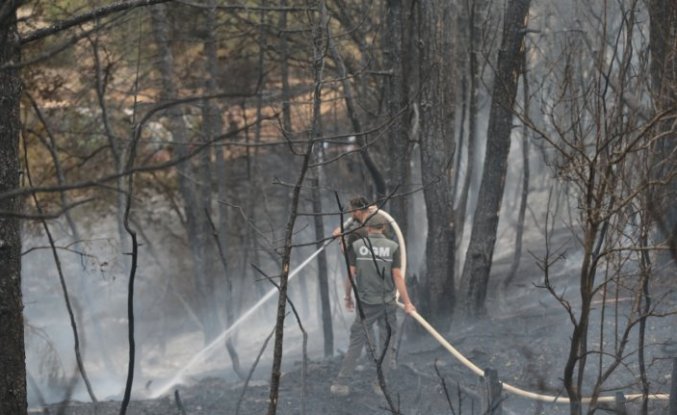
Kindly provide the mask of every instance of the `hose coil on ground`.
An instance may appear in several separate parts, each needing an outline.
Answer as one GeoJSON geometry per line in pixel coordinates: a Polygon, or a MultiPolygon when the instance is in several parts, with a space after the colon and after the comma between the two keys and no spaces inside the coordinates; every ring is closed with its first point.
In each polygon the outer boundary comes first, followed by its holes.
{"type": "MultiPolygon", "coordinates": [[[[409,314],[414,319],[437,341],[453,356],[460,362],[478,376],[484,376],[484,371],[468,359],[455,348],[433,327],[418,313],[415,311],[409,314]]],[[[514,395],[542,402],[567,404],[571,402],[568,397],[542,394],[528,391],[514,386],[504,382],[501,382],[503,390],[514,395]]],[[[397,236],[400,247],[402,275],[406,277],[406,245],[401,230],[395,220],[386,212],[379,209],[376,213],[385,217],[389,222],[397,236]]],[[[616,396],[598,396],[595,401],[602,403],[610,403],[615,402],[616,396]]],[[[669,400],[669,394],[649,394],[647,398],[655,400],[669,400]]],[[[630,394],[624,396],[628,401],[642,398],[644,394],[630,394]]],[[[588,404],[594,400],[589,397],[585,397],[580,400],[584,404],[588,404]]],[[[404,309],[404,305],[398,301],[397,303],[400,308],[404,309]]]]}

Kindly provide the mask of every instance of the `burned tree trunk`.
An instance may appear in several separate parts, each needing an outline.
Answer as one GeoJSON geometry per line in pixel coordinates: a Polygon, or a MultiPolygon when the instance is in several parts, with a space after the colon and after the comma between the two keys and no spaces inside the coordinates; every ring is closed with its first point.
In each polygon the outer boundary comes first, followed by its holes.
{"type": "MultiPolygon", "coordinates": [[[[530,175],[529,160],[529,132],[528,127],[524,125],[522,131],[522,154],[523,166],[522,185],[517,222],[515,226],[515,246],[513,258],[511,266],[507,276],[504,281],[504,285],[510,284],[516,275],[520,263],[522,251],[525,217],[529,192],[530,175]]],[[[523,75],[523,105],[525,113],[529,117],[529,97],[528,80],[526,74],[526,61],[525,59],[523,75]]]]}
{"type": "Polygon", "coordinates": [[[503,194],[512,126],[513,108],[517,91],[518,81],[524,60],[524,39],[530,0],[512,0],[508,3],[503,25],[502,43],[498,56],[497,71],[495,76],[487,137],[488,137],[483,172],[473,224],[470,241],[467,252],[462,277],[462,284],[465,300],[465,312],[469,315],[480,315],[486,313],[485,302],[502,198],[503,194]]]}
{"type": "MultiPolygon", "coordinates": [[[[388,136],[389,162],[388,167],[389,191],[396,187],[402,191],[407,186],[409,178],[409,161],[408,140],[404,123],[403,111],[407,105],[404,84],[402,46],[402,25],[403,19],[402,0],[387,0],[385,10],[386,16],[384,44],[384,61],[386,68],[389,73],[386,82],[386,99],[388,114],[393,120],[388,136]]],[[[407,218],[406,199],[402,197],[394,197],[389,202],[390,212],[406,236],[407,228],[407,218]]]]}
{"type": "MultiPolygon", "coordinates": [[[[666,181],[667,185],[659,188],[653,196],[654,214],[659,225],[659,235],[666,241],[672,255],[672,260],[677,261],[677,206],[674,202],[677,192],[677,175],[675,171],[677,164],[677,133],[674,127],[674,121],[668,115],[674,117],[677,106],[677,3],[671,0],[652,0],[648,2],[650,19],[650,44],[652,92],[655,100],[655,106],[658,112],[670,112],[662,122],[658,124],[658,134],[662,135],[662,139],[657,140],[654,164],[654,174],[659,181],[666,181]]],[[[665,265],[670,259],[669,255],[662,255],[659,265],[665,265]]]]}
{"type": "MultiPolygon", "coordinates": [[[[17,216],[21,210],[20,197],[0,197],[0,285],[0,344],[2,349],[0,359],[0,414],[27,414],[25,355],[21,282],[21,243],[20,222],[17,216]]],[[[19,188],[20,167],[19,162],[19,148],[21,80],[17,68],[5,68],[6,64],[20,63],[20,50],[15,11],[3,14],[0,18],[0,69],[0,99],[0,194],[19,188]]]]}
{"type": "Polygon", "coordinates": [[[420,74],[420,138],[421,170],[426,208],[428,231],[426,245],[426,283],[429,295],[429,313],[440,321],[447,321],[455,306],[454,265],[455,233],[452,195],[453,191],[452,173],[455,147],[453,133],[454,111],[454,92],[452,60],[451,27],[443,23],[449,18],[450,6],[446,0],[423,0],[418,3],[419,16],[420,74]]]}
{"type": "MultiPolygon", "coordinates": [[[[475,149],[477,141],[478,129],[479,101],[479,89],[481,81],[481,72],[479,60],[481,44],[483,19],[487,6],[487,0],[473,0],[467,5],[468,23],[468,36],[470,47],[468,54],[468,75],[469,81],[467,98],[468,112],[468,134],[466,158],[467,161],[462,189],[458,189],[460,193],[456,208],[455,223],[457,248],[462,240],[465,227],[470,189],[474,174],[476,165],[475,149]]],[[[462,151],[459,145],[458,152],[462,151]]],[[[460,169],[455,174],[459,175],[460,169]]]]}

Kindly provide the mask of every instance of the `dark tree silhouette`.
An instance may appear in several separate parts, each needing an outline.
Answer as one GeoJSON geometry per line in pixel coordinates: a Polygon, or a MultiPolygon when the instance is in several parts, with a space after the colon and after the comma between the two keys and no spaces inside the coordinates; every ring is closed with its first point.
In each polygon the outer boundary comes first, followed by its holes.
{"type": "Polygon", "coordinates": [[[467,252],[461,281],[466,313],[472,315],[480,315],[486,312],[485,303],[503,193],[507,168],[507,162],[512,128],[513,108],[517,92],[518,81],[524,60],[525,49],[523,40],[526,32],[527,18],[530,4],[530,0],[512,0],[508,2],[503,25],[502,43],[499,52],[493,90],[487,138],[487,144],[483,172],[473,224],[470,241],[467,252]]]}
{"type": "MultiPolygon", "coordinates": [[[[21,240],[19,215],[21,211],[21,197],[16,196],[0,199],[0,342],[2,348],[0,359],[0,413],[21,415],[27,412],[26,381],[22,294],[21,287],[21,240]]],[[[9,1],[4,6],[0,15],[0,194],[19,188],[20,167],[19,163],[20,101],[22,83],[15,65],[20,62],[20,46],[16,23],[16,8],[20,1],[9,1]]]]}

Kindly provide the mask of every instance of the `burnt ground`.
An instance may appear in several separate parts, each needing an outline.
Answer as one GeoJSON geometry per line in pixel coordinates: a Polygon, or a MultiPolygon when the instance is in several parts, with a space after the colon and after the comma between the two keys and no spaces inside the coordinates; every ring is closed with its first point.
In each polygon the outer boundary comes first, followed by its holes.
{"type": "MultiPolygon", "coordinates": [[[[562,375],[572,328],[569,317],[558,302],[537,285],[542,283],[536,272],[524,272],[509,287],[496,286],[489,294],[491,312],[485,319],[468,322],[455,322],[441,334],[478,367],[495,369],[502,381],[530,391],[563,396],[562,375]]],[[[413,319],[407,319],[403,330],[404,336],[399,349],[399,365],[393,373],[393,381],[389,393],[397,412],[404,414],[480,414],[479,379],[418,327],[413,319]]],[[[281,381],[277,414],[341,415],[354,414],[367,415],[392,413],[383,396],[376,394],[371,387],[374,370],[366,361],[363,369],[354,376],[349,397],[334,397],[329,391],[331,383],[339,368],[341,355],[326,359],[311,358],[307,365],[307,377],[303,378],[301,358],[285,357],[286,365],[281,381]]],[[[126,412],[130,415],[250,415],[267,413],[269,389],[267,373],[243,387],[243,382],[227,381],[225,376],[211,376],[176,386],[180,403],[174,394],[151,400],[133,400],[126,412]]],[[[647,327],[645,352],[651,392],[668,394],[671,382],[672,358],[677,356],[677,317],[670,315],[662,318],[651,318],[647,327]]],[[[608,351],[616,337],[615,324],[632,315],[633,301],[627,293],[618,292],[611,300],[596,299],[590,339],[591,348],[602,343],[608,351]],[[606,313],[603,332],[599,331],[602,310],[606,313]]],[[[612,395],[616,392],[635,393],[640,390],[637,360],[637,328],[628,341],[624,362],[604,384],[603,395],[612,395]]],[[[503,414],[569,414],[568,405],[536,402],[503,393],[503,414]]],[[[96,404],[77,402],[45,407],[36,412],[70,415],[117,415],[120,411],[119,399],[96,404]]],[[[656,284],[653,295],[656,311],[674,312],[677,299],[672,276],[656,284]]],[[[570,258],[574,270],[565,266],[552,276],[554,283],[570,296],[572,307],[576,308],[575,259],[573,254],[570,258]]],[[[599,355],[588,359],[585,388],[588,392],[598,373],[599,355]]],[[[649,414],[667,414],[667,401],[652,401],[649,406],[649,414]]],[[[509,267],[508,261],[498,260],[493,270],[498,276],[509,267]]],[[[630,402],[627,407],[629,414],[640,413],[637,402],[630,402]]],[[[597,413],[616,413],[608,408],[601,408],[597,413]]],[[[607,367],[611,360],[605,359],[601,364],[607,367]]],[[[533,264],[525,263],[525,267],[534,268],[533,264]]]]}
{"type": "MultiPolygon", "coordinates": [[[[479,414],[477,378],[451,358],[445,350],[427,341],[419,341],[402,349],[399,367],[392,374],[395,381],[389,393],[396,408],[403,414],[479,414]]],[[[385,398],[374,392],[372,386],[373,375],[367,363],[352,379],[350,396],[344,397],[334,397],[329,391],[331,380],[339,370],[340,357],[308,362],[306,382],[302,378],[302,365],[298,361],[295,367],[283,374],[277,414],[385,414],[392,413],[385,398]],[[305,398],[301,388],[305,382],[305,398]]],[[[180,404],[174,395],[154,400],[132,401],[127,413],[131,415],[152,414],[230,415],[238,413],[239,404],[239,414],[267,414],[269,387],[267,383],[256,381],[243,393],[243,383],[228,383],[221,378],[213,377],[200,380],[194,384],[177,386],[180,404]]],[[[58,409],[62,409],[64,414],[80,415],[91,414],[106,415],[119,414],[120,402],[110,401],[97,404],[73,402],[64,407],[52,406],[48,408],[49,413],[58,413],[58,409]]],[[[504,404],[504,413],[565,413],[558,410],[538,412],[538,407],[527,402],[511,402],[511,397],[504,404]]],[[[473,349],[470,357],[479,362],[511,357],[495,352],[492,356],[487,350],[473,349]]],[[[517,369],[510,377],[520,377],[517,369]]]]}
{"type": "MultiPolygon", "coordinates": [[[[568,332],[567,317],[556,309],[542,306],[538,313],[510,314],[451,329],[445,337],[479,367],[496,369],[501,380],[527,390],[556,395],[563,393],[560,382],[564,359],[568,350],[567,345],[556,332],[560,330],[568,332]]],[[[393,373],[394,382],[389,394],[400,414],[479,414],[479,379],[427,335],[415,336],[410,332],[414,321],[410,320],[408,334],[401,344],[398,368],[393,373]]],[[[308,361],[305,382],[301,362],[296,361],[283,373],[277,414],[385,414],[392,413],[383,397],[372,391],[373,368],[368,364],[353,377],[350,396],[336,397],[329,392],[331,380],[339,370],[341,356],[328,359],[308,361]]],[[[154,400],[139,400],[131,402],[127,413],[131,415],[159,415],[178,414],[202,415],[267,414],[269,386],[265,380],[252,381],[244,391],[243,382],[228,382],[219,377],[211,377],[176,387],[180,403],[175,394],[154,400]]],[[[503,414],[568,414],[568,406],[560,404],[540,404],[522,398],[503,394],[503,414]]],[[[668,392],[670,387],[670,367],[665,342],[656,340],[655,354],[649,359],[653,391],[668,392]]],[[[83,415],[88,414],[106,415],[119,414],[120,401],[110,401],[97,404],[72,402],[64,406],[54,405],[44,409],[53,414],[83,415]]],[[[624,384],[623,391],[638,391],[637,381],[620,369],[620,379],[609,382],[609,386],[624,384]]],[[[650,414],[667,414],[667,401],[650,405],[650,414]]],[[[657,327],[657,333],[674,333],[674,322],[666,321],[667,326],[657,327]]],[[[639,413],[637,404],[629,404],[629,413],[639,413]]],[[[615,413],[608,411],[601,411],[597,413],[615,413]]]]}

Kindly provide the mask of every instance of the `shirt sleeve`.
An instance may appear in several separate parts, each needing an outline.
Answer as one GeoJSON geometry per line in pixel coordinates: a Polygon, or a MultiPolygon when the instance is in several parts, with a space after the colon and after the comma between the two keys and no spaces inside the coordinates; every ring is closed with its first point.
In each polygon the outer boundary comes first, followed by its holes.
{"type": "Polygon", "coordinates": [[[356,255],[352,243],[350,246],[349,244],[349,248],[347,251],[348,261],[350,266],[356,266],[356,255]]]}
{"type": "Polygon", "coordinates": [[[394,268],[401,268],[401,258],[399,245],[395,250],[393,254],[392,263],[391,267],[394,268]]]}

